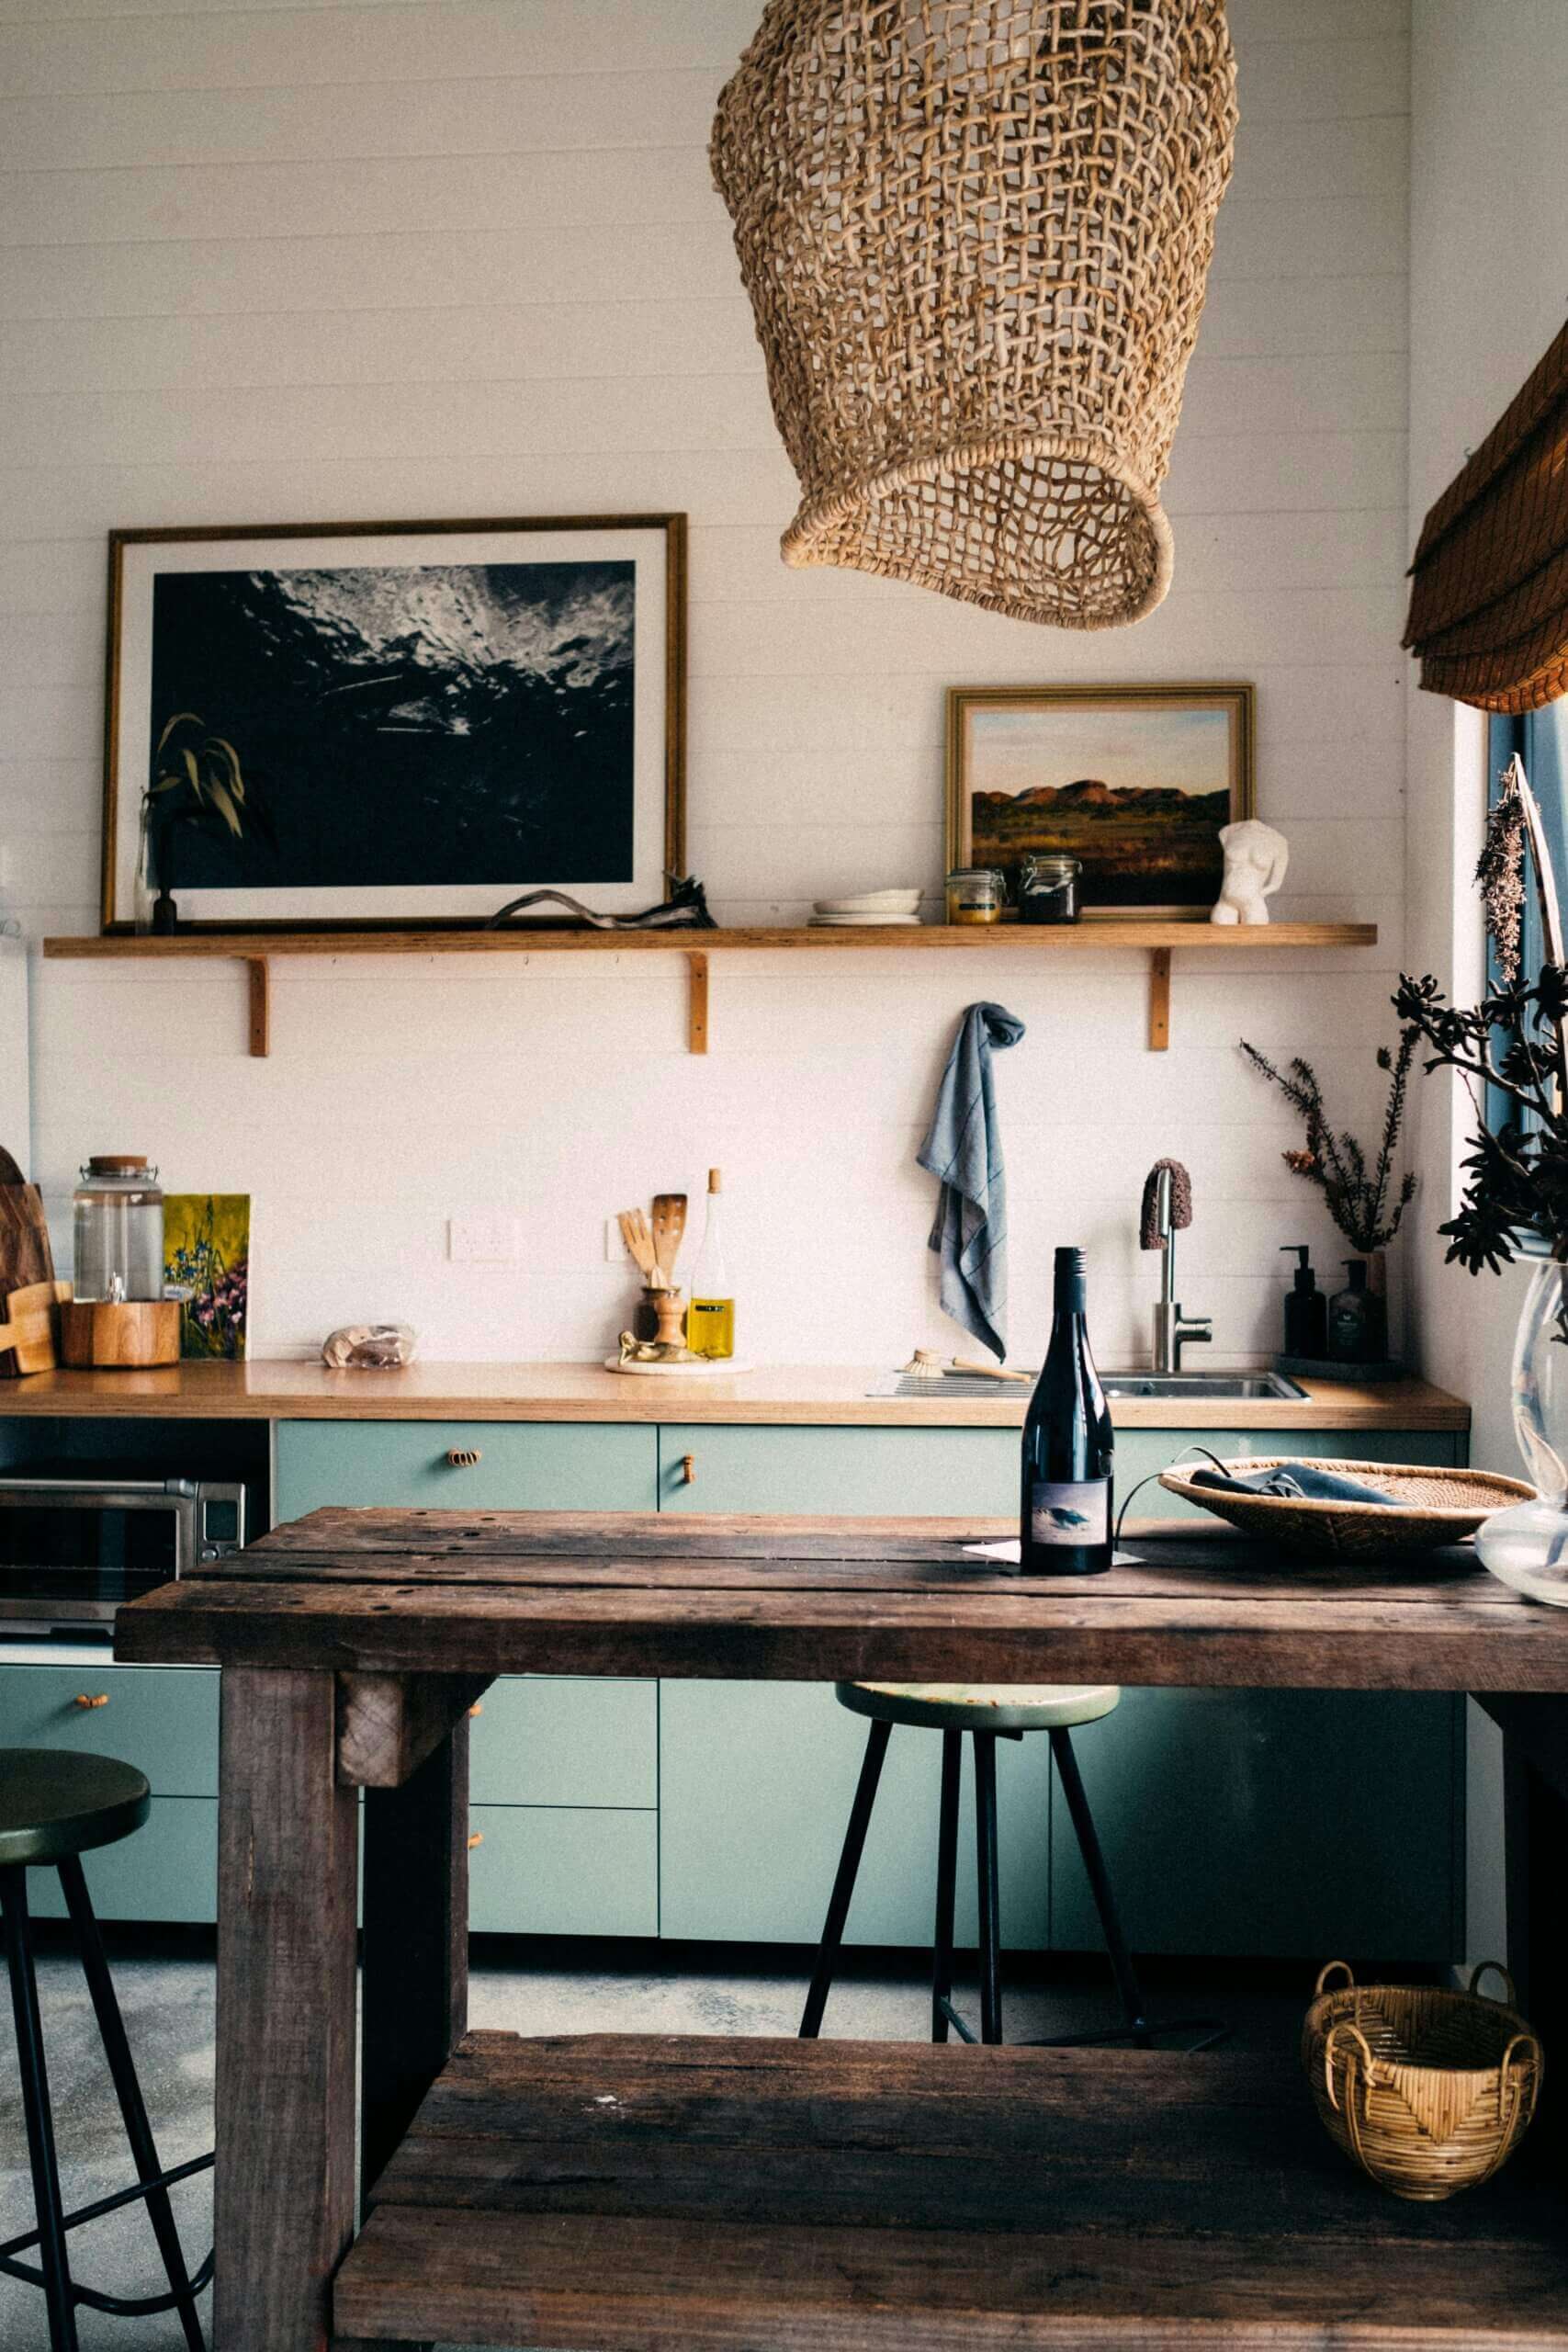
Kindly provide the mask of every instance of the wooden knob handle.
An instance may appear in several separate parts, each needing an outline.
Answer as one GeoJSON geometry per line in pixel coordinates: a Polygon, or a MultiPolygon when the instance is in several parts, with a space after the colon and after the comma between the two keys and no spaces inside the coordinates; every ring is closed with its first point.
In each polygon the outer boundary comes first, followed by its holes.
{"type": "Polygon", "coordinates": [[[695,1483],[695,1470],[694,1456],[688,1453],[682,1456],[681,1465],[682,1485],[690,1486],[695,1483]]]}
{"type": "Polygon", "coordinates": [[[446,1459],[448,1465],[454,1468],[464,1468],[477,1465],[482,1458],[480,1449],[454,1447],[447,1450],[446,1459]]]}
{"type": "Polygon", "coordinates": [[[470,1718],[479,1718],[484,1712],[482,1701],[477,1701],[469,1708],[468,1712],[470,1718]]]}
{"type": "Polygon", "coordinates": [[[78,1693],[73,1702],[78,1709],[88,1710],[96,1710],[107,1707],[109,1702],[108,1693],[91,1695],[85,1693],[78,1693]]]}
{"type": "Polygon", "coordinates": [[[484,1838],[483,1833],[472,1833],[468,1838],[467,1842],[468,1850],[472,1850],[483,1844],[484,1838]]]}

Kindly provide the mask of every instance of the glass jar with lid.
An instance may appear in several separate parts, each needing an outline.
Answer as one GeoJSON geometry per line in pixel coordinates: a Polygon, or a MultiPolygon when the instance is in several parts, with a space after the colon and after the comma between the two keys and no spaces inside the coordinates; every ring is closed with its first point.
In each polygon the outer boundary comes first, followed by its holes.
{"type": "Polygon", "coordinates": [[[951,924],[990,924],[999,921],[1006,899],[1006,876],[998,869],[973,867],[953,869],[947,876],[945,888],[947,922],[951,924]]]}
{"type": "Polygon", "coordinates": [[[1072,922],[1078,919],[1077,883],[1083,869],[1081,860],[1067,854],[1041,854],[1023,857],[1019,875],[1019,900],[1021,920],[1026,923],[1043,924],[1072,922]]]}
{"type": "Polygon", "coordinates": [[[164,1296],[164,1208],[156,1169],[143,1156],[114,1154],[93,1156],[81,1171],[81,1183],[73,1197],[73,1279],[75,1298],[84,1301],[155,1300],[164,1296]]]}

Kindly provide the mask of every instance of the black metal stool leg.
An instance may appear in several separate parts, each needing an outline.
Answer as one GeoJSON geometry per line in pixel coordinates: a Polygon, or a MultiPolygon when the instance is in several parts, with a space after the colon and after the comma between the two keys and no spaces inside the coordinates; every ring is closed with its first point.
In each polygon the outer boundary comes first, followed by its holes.
{"type": "Polygon", "coordinates": [[[892,1726],[886,1722],[873,1719],[817,1959],[799,2031],[799,2038],[816,2038],[818,2034],[849,1911],[892,1726]]]}
{"type": "Polygon", "coordinates": [[[1000,1977],[1000,1937],[997,1810],[996,1734],[976,1733],[972,1736],[975,1754],[978,1928],[982,2044],[998,2044],[1002,2039],[1000,1977]]]}
{"type": "Polygon", "coordinates": [[[1116,1908],[1111,1883],[1068,1732],[1065,1729],[1051,1729],[1049,1736],[1055,1762],[1103,1932],[1129,2033],[1138,2048],[1153,2047],[1144,1998],[1116,1908]]]}
{"type": "Polygon", "coordinates": [[[206,2352],[205,2339],[197,2312],[196,2300],[167,2190],[161,2183],[162,2171],[81,1861],[72,1857],[59,1863],[60,1876],[139,2181],[146,2188],[146,2209],[176,2304],[189,2352],[206,2352]]]}
{"type": "Polygon", "coordinates": [[[959,1806],[962,1767],[962,1731],[952,1729],[943,1731],[937,1872],[936,1909],[933,1948],[931,2041],[944,2044],[949,2037],[953,1980],[959,1806]]]}
{"type": "Polygon", "coordinates": [[[12,2001],[51,2352],[77,2352],[78,2341],[39,2007],[25,1866],[0,1868],[0,1907],[4,1914],[12,2001]]]}

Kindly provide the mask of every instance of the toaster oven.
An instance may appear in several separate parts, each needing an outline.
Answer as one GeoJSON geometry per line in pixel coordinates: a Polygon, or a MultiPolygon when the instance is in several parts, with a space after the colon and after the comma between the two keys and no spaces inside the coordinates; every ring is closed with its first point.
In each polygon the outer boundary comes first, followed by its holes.
{"type": "Polygon", "coordinates": [[[0,1475],[0,1623],[36,1634],[96,1623],[107,1627],[120,1604],[184,1574],[190,1566],[240,1551],[246,1539],[246,1492],[242,1481],[150,1475],[147,1464],[39,1464],[0,1475]]]}

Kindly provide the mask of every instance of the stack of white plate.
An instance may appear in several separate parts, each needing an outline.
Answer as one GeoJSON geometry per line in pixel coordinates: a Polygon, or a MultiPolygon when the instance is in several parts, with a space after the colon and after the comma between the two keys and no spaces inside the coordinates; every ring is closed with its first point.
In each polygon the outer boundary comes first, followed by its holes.
{"type": "Polygon", "coordinates": [[[919,922],[919,910],[921,895],[919,888],[890,888],[843,899],[816,901],[811,923],[819,927],[917,927],[919,922]]]}

